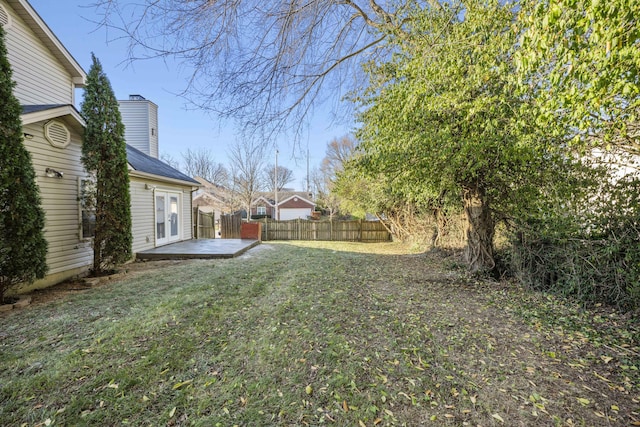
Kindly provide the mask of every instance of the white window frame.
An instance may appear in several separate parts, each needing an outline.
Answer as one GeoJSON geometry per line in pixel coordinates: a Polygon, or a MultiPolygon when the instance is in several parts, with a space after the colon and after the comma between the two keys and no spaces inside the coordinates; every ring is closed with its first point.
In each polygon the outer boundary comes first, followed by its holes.
{"type": "Polygon", "coordinates": [[[267,210],[265,206],[258,206],[256,212],[257,215],[267,215],[267,210]]]}

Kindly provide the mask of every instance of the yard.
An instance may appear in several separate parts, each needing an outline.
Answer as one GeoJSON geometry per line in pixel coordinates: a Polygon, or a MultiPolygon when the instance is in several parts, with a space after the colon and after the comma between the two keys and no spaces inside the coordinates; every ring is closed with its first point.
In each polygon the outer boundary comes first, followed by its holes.
{"type": "Polygon", "coordinates": [[[318,243],[263,244],[237,259],[139,263],[122,279],[92,288],[68,285],[65,292],[36,294],[32,306],[0,316],[0,424],[9,426],[78,425],[200,425],[204,426],[331,425],[345,426],[426,425],[512,426],[587,425],[640,425],[639,320],[603,307],[587,310],[554,297],[526,292],[513,284],[478,281],[467,276],[453,256],[441,253],[413,253],[401,244],[318,243]]]}

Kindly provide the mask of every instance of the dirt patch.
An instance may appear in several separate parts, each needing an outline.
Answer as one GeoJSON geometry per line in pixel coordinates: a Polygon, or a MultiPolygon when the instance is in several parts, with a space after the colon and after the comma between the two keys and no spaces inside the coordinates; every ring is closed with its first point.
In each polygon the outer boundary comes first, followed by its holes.
{"type": "Polygon", "coordinates": [[[159,261],[138,261],[127,264],[118,269],[116,273],[110,276],[95,278],[78,278],[70,279],[47,288],[35,290],[23,295],[31,298],[31,304],[25,307],[19,307],[23,309],[32,306],[47,304],[53,301],[64,298],[69,295],[88,290],[96,287],[109,285],[123,279],[135,277],[150,271],[155,271],[178,265],[187,263],[193,261],[185,260],[161,260],[159,261]]]}

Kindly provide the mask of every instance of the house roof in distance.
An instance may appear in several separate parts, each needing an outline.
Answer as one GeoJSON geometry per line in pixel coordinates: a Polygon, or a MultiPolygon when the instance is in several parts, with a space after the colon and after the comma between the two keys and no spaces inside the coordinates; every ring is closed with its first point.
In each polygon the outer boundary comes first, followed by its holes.
{"type": "Polygon", "coordinates": [[[166,178],[187,182],[195,186],[200,186],[199,182],[159,160],[146,154],[127,144],[126,147],[128,164],[136,171],[142,172],[166,178]]]}

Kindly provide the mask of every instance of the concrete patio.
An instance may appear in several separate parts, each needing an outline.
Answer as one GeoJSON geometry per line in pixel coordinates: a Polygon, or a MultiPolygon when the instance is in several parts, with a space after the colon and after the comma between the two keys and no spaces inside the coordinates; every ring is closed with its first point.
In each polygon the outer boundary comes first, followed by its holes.
{"type": "Polygon", "coordinates": [[[212,259],[231,258],[239,256],[248,250],[258,245],[261,241],[250,239],[196,239],[174,243],[136,253],[137,260],[161,260],[184,259],[212,259]]]}

